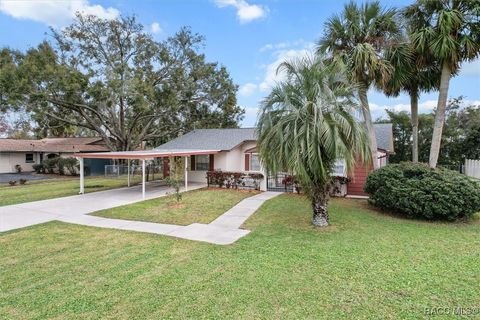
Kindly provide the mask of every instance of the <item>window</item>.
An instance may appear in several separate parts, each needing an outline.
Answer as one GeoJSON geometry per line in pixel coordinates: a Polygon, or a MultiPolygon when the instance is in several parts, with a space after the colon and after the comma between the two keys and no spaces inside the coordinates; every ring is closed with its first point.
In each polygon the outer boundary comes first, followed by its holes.
{"type": "Polygon", "coordinates": [[[25,154],[25,163],[34,163],[34,154],[32,153],[29,153],[25,154]]]}
{"type": "Polygon", "coordinates": [[[202,171],[208,171],[209,169],[209,155],[196,155],[195,158],[195,170],[202,171]]]}
{"type": "Polygon", "coordinates": [[[343,160],[337,160],[333,168],[332,175],[335,176],[346,176],[345,171],[345,161],[343,160]]]}
{"type": "Polygon", "coordinates": [[[256,154],[252,153],[250,157],[250,171],[259,171],[261,170],[260,163],[259,159],[258,154],[256,154]]]}

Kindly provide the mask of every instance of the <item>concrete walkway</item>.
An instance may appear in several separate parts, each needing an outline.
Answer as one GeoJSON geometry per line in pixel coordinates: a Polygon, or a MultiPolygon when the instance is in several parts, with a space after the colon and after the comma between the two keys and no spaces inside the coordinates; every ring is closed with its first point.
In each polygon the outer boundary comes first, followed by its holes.
{"type": "MultiPolygon", "coordinates": [[[[243,200],[224,214],[209,224],[202,224],[196,223],[185,226],[106,218],[91,216],[87,214],[97,211],[142,201],[140,186],[116,189],[73,196],[0,207],[0,232],[12,230],[46,222],[56,220],[64,222],[90,226],[152,233],[172,236],[192,240],[202,241],[217,244],[231,244],[250,232],[239,228],[265,201],[274,197],[280,193],[273,192],[265,192],[243,200]]],[[[154,187],[147,187],[146,199],[150,199],[164,196],[172,190],[168,186],[154,187]]],[[[205,187],[205,184],[190,184],[189,190],[205,187]]]]}

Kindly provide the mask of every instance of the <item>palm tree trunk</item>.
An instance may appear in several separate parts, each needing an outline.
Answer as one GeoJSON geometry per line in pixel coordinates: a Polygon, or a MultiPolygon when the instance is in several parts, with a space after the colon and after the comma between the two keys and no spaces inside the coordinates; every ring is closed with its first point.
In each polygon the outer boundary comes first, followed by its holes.
{"type": "Polygon", "coordinates": [[[442,135],[443,127],[445,119],[446,106],[447,102],[449,83],[451,76],[451,72],[450,68],[446,62],[444,62],[442,67],[440,83],[439,95],[435,117],[435,121],[434,126],[431,146],[430,150],[429,163],[430,167],[435,168],[437,164],[439,155],[442,135]]]}
{"type": "Polygon", "coordinates": [[[413,90],[410,94],[411,106],[411,114],[412,136],[412,161],[415,163],[419,162],[418,161],[418,92],[413,90]]]}
{"type": "Polygon", "coordinates": [[[329,218],[327,206],[328,200],[328,188],[320,188],[313,191],[311,197],[313,212],[312,223],[316,226],[324,227],[329,225],[329,218]]]}
{"type": "Polygon", "coordinates": [[[366,125],[368,137],[369,139],[371,151],[373,166],[374,169],[378,169],[379,165],[377,157],[377,143],[376,139],[375,132],[372,121],[367,95],[367,91],[366,86],[361,86],[358,91],[359,93],[359,97],[362,107],[363,114],[366,125]]]}

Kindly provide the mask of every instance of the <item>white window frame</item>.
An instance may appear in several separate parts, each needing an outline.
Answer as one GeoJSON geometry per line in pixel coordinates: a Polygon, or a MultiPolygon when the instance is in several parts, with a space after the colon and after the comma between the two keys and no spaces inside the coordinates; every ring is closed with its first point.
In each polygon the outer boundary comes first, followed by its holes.
{"type": "Polygon", "coordinates": [[[346,167],[345,160],[343,159],[337,159],[334,164],[332,172],[332,176],[339,176],[346,177],[346,167]]]}
{"type": "Polygon", "coordinates": [[[258,153],[250,153],[249,162],[249,171],[260,172],[261,170],[261,165],[260,160],[258,156],[258,153]],[[256,156],[258,164],[258,169],[254,169],[253,162],[253,156],[256,156]]]}
{"type": "Polygon", "coordinates": [[[195,171],[207,171],[209,170],[210,162],[210,155],[206,154],[208,155],[196,155],[195,158],[195,171]],[[199,162],[198,160],[203,158],[206,158],[206,161],[203,161],[199,162]],[[205,167],[206,164],[206,169],[205,167]]]}

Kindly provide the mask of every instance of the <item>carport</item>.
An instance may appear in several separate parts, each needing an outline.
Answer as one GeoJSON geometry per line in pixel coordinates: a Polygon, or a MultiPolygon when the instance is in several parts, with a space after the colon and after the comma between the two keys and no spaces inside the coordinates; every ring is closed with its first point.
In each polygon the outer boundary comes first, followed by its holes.
{"type": "Polygon", "coordinates": [[[141,160],[142,166],[142,198],[145,199],[145,168],[147,160],[152,160],[155,158],[163,158],[184,157],[185,161],[185,191],[188,191],[188,160],[191,155],[206,155],[219,153],[222,150],[207,150],[185,149],[180,150],[178,149],[174,150],[160,149],[153,149],[151,150],[128,151],[110,152],[86,153],[77,153],[73,155],[78,158],[80,165],[80,194],[84,194],[84,159],[122,159],[128,161],[128,173],[127,171],[128,186],[130,186],[130,160],[141,160]]]}

